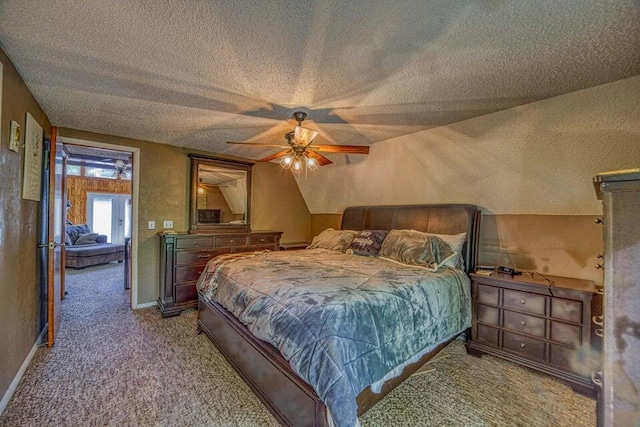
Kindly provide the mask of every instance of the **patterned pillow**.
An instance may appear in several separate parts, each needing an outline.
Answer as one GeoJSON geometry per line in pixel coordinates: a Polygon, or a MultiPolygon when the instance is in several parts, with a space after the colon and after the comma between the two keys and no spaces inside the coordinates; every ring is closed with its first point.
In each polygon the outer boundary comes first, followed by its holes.
{"type": "Polygon", "coordinates": [[[97,244],[96,240],[98,236],[98,233],[87,233],[79,236],[75,243],[75,245],[80,245],[97,244]]]}
{"type": "Polygon", "coordinates": [[[307,249],[321,248],[343,252],[347,249],[355,236],[357,232],[353,230],[335,230],[330,228],[323,231],[317,236],[314,237],[311,244],[307,249]]]}
{"type": "Polygon", "coordinates": [[[377,256],[380,251],[382,243],[389,232],[388,230],[361,230],[355,236],[346,252],[352,254],[367,256],[377,256]]]}
{"type": "Polygon", "coordinates": [[[449,245],[437,236],[431,235],[413,230],[391,230],[388,234],[383,243],[380,252],[380,257],[386,258],[406,264],[411,265],[423,266],[432,271],[437,271],[439,267],[456,255],[449,245]]]}

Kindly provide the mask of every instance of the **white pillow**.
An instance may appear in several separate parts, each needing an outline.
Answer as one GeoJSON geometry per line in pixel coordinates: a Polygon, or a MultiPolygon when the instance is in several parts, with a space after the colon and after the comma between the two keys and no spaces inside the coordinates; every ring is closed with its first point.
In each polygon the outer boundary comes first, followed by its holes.
{"type": "Polygon", "coordinates": [[[426,233],[436,236],[440,238],[444,241],[456,252],[456,256],[446,261],[443,265],[448,267],[460,269],[464,271],[465,269],[464,260],[464,256],[462,252],[466,237],[466,232],[465,232],[454,235],[449,235],[430,233],[426,233]]]}

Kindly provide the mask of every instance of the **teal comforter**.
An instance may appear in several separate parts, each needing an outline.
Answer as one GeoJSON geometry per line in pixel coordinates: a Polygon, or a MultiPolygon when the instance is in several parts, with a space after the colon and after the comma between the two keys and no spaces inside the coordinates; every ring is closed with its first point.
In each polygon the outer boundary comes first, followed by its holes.
{"type": "Polygon", "coordinates": [[[392,369],[406,361],[426,347],[438,343],[471,325],[470,283],[467,275],[459,270],[444,268],[434,273],[418,267],[404,265],[377,258],[370,258],[322,249],[224,255],[210,261],[198,282],[198,288],[203,297],[215,300],[245,324],[255,336],[276,346],[298,375],[310,384],[325,403],[338,427],[358,425],[356,397],[363,389],[382,378],[392,369]]]}

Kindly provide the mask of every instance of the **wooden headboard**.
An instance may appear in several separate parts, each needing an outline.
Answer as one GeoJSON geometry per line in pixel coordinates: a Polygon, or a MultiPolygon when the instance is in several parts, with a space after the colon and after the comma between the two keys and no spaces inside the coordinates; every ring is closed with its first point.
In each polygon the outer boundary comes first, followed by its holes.
{"type": "Polygon", "coordinates": [[[467,232],[467,239],[463,251],[465,266],[467,273],[472,272],[477,263],[480,217],[480,211],[476,205],[464,204],[431,204],[429,205],[360,206],[346,208],[343,215],[341,228],[354,230],[373,229],[409,229],[438,234],[455,234],[467,232]]]}

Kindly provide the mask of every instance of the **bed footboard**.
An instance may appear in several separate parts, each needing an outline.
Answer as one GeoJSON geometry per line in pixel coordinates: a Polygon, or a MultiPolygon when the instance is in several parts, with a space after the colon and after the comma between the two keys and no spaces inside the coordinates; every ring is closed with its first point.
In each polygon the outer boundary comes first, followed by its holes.
{"type": "Polygon", "coordinates": [[[209,338],[274,416],[283,425],[290,426],[327,427],[326,407],[311,387],[296,375],[275,347],[256,338],[223,308],[212,302],[204,300],[199,295],[198,306],[198,326],[209,338]]]}

